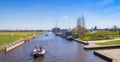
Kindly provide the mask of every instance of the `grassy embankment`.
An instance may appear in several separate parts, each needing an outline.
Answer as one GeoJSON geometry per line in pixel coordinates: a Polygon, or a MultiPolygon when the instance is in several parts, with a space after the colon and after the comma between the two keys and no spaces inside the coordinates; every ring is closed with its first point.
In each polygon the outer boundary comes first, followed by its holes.
{"type": "Polygon", "coordinates": [[[104,40],[116,38],[119,38],[120,36],[118,31],[98,31],[94,32],[89,32],[84,34],[77,38],[81,40],[86,40],[90,41],[95,40],[104,40]]]}
{"type": "Polygon", "coordinates": [[[95,44],[102,45],[116,45],[120,44],[120,40],[115,40],[117,41],[110,41],[98,43],[95,44]]]}
{"type": "Polygon", "coordinates": [[[4,48],[6,44],[7,45],[10,44],[16,41],[29,40],[35,35],[40,34],[40,32],[0,32],[0,50],[4,48]]]}
{"type": "MultiPolygon", "coordinates": [[[[94,32],[89,32],[84,34],[79,37],[78,38],[78,39],[83,40],[91,41],[98,40],[105,40],[117,38],[120,38],[119,32],[117,31],[98,31],[94,32]]],[[[117,41],[109,41],[97,43],[95,44],[102,45],[116,45],[120,44],[120,40],[115,40],[117,41]]]]}

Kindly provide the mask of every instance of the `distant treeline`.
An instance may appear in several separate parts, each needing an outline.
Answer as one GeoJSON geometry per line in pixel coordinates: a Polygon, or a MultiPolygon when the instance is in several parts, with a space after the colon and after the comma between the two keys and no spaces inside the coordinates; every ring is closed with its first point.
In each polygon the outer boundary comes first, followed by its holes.
{"type": "Polygon", "coordinates": [[[116,29],[104,28],[106,29],[98,29],[96,30],[101,30],[112,31],[120,31],[120,28],[116,29]]]}
{"type": "Polygon", "coordinates": [[[46,30],[44,30],[0,30],[0,32],[42,32],[46,30]]]}

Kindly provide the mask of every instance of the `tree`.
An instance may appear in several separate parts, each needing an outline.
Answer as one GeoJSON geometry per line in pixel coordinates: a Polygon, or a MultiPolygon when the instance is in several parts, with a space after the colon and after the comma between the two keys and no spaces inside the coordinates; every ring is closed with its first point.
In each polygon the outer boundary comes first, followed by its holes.
{"type": "Polygon", "coordinates": [[[78,18],[77,23],[77,28],[76,26],[77,30],[77,34],[79,35],[84,33],[85,31],[86,33],[85,24],[85,20],[83,14],[82,16],[78,18]]]}
{"type": "Polygon", "coordinates": [[[114,31],[118,31],[118,27],[115,25],[113,25],[112,30],[114,31]]]}
{"type": "Polygon", "coordinates": [[[76,27],[71,30],[72,33],[80,35],[81,34],[85,33],[86,32],[85,25],[85,20],[83,14],[82,16],[78,18],[77,22],[76,26],[77,25],[76,27]]]}
{"type": "Polygon", "coordinates": [[[72,29],[71,32],[75,34],[77,33],[77,28],[76,27],[72,29]]]}
{"type": "Polygon", "coordinates": [[[97,26],[96,27],[95,25],[94,30],[97,30],[97,26]]]}
{"type": "Polygon", "coordinates": [[[86,29],[83,27],[78,27],[77,33],[80,34],[82,34],[86,32],[86,29]]]}

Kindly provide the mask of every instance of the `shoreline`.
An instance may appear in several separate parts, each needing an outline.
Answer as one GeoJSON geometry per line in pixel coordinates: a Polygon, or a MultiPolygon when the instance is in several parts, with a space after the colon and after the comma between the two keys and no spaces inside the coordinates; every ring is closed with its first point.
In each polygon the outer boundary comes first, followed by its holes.
{"type": "MultiPolygon", "coordinates": [[[[24,43],[30,41],[32,39],[33,39],[39,35],[43,33],[41,31],[40,33],[31,35],[32,36],[28,36],[24,39],[12,42],[12,43],[5,45],[4,44],[1,48],[0,46],[0,51],[5,51],[7,46],[12,47],[14,45],[18,44],[17,46],[14,47],[16,47],[23,44],[23,42],[24,41],[24,43]],[[21,43],[19,42],[22,42],[22,43],[21,43]],[[18,43],[19,43],[21,44],[19,44],[18,43]]],[[[12,49],[14,49],[13,47],[12,49]]],[[[11,49],[10,48],[10,50],[11,50],[11,49]]]]}
{"type": "MultiPolygon", "coordinates": [[[[89,50],[93,50],[94,52],[93,51],[94,55],[101,57],[101,58],[106,60],[110,62],[120,62],[120,58],[119,60],[120,56],[120,53],[117,51],[120,51],[119,47],[120,49],[120,45],[115,45],[103,46],[97,45],[93,42],[88,41],[89,43],[88,45],[86,41],[82,41],[77,39],[78,40],[74,40],[83,44],[85,44],[84,49],[89,50]],[[86,46],[86,44],[87,44],[87,45],[86,46]],[[99,50],[98,51],[98,49],[99,49],[99,50]]],[[[104,39],[104,41],[105,41],[105,40],[104,39]]]]}

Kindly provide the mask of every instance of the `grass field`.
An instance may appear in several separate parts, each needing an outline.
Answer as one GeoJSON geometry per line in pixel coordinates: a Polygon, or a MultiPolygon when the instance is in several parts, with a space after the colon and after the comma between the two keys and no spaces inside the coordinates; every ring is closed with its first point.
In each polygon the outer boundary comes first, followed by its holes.
{"type": "Polygon", "coordinates": [[[31,35],[39,33],[37,32],[0,32],[0,35],[23,35],[21,36],[27,35],[31,35]]]}
{"type": "Polygon", "coordinates": [[[35,34],[39,34],[41,32],[0,32],[0,48],[3,48],[4,46],[9,44],[13,42],[23,40],[35,34]]]}
{"type": "Polygon", "coordinates": [[[83,40],[104,40],[108,39],[119,38],[120,36],[118,31],[97,31],[93,32],[88,32],[80,36],[78,39],[83,40]]]}
{"type": "Polygon", "coordinates": [[[117,41],[110,41],[98,43],[95,44],[102,45],[116,45],[120,44],[120,40],[115,40],[117,41]]]}

